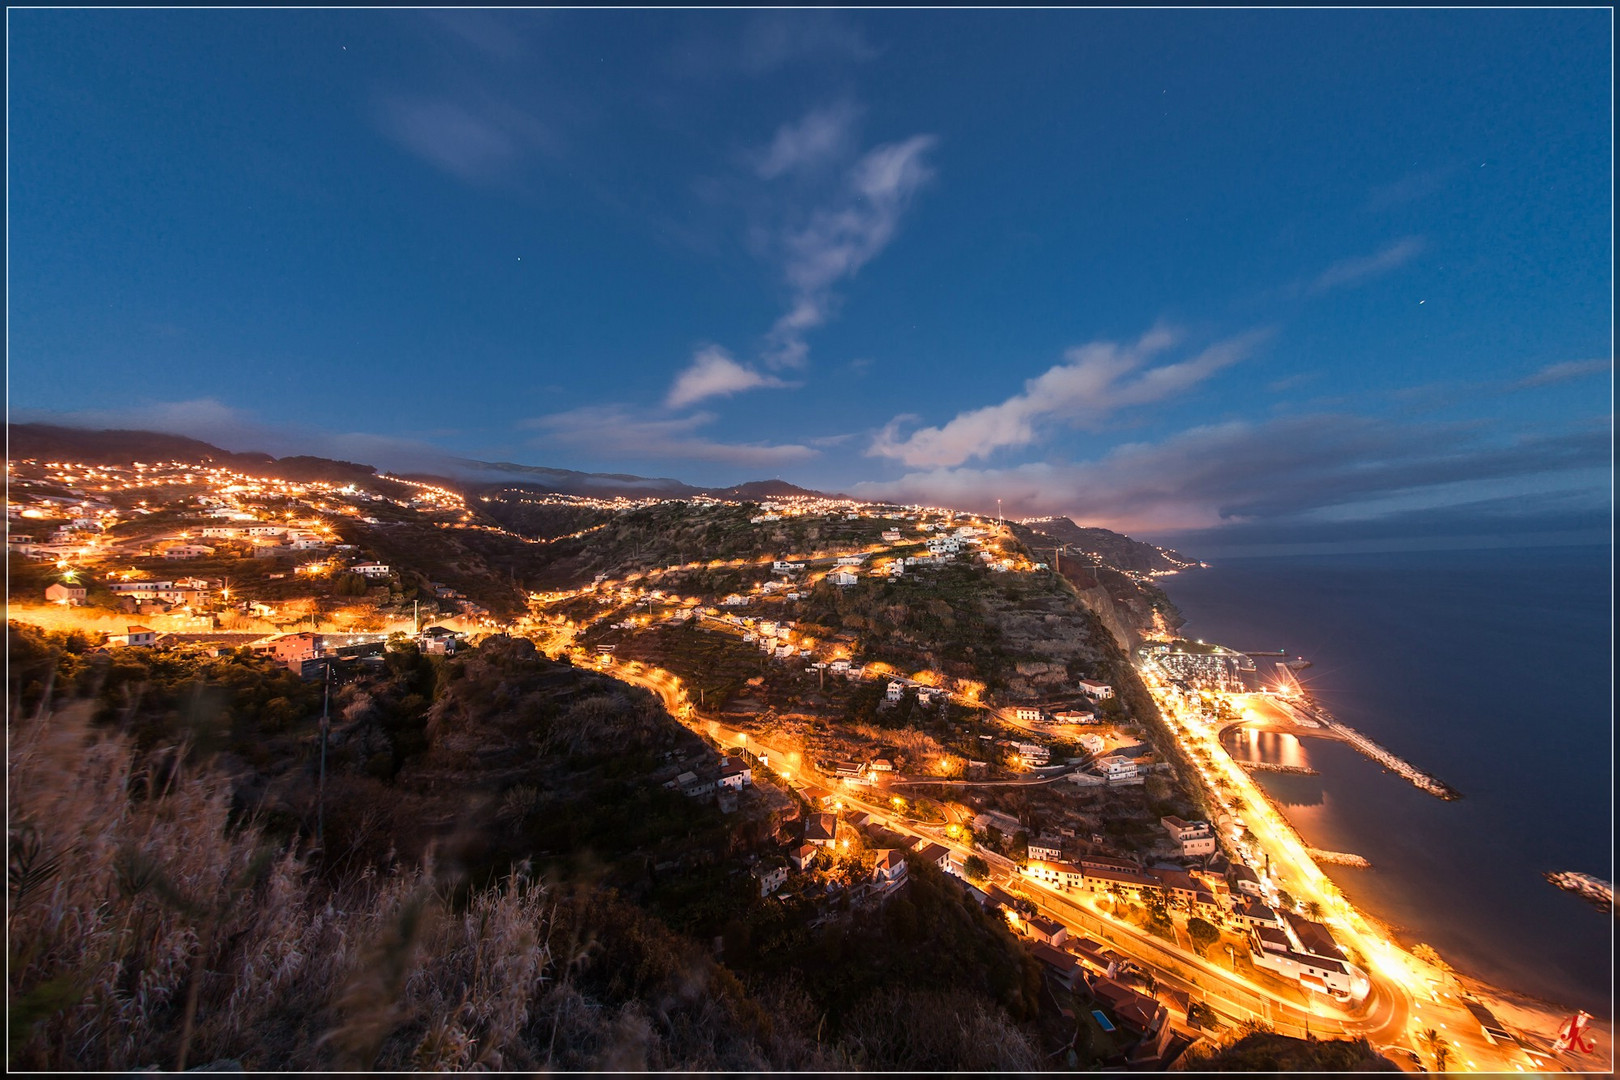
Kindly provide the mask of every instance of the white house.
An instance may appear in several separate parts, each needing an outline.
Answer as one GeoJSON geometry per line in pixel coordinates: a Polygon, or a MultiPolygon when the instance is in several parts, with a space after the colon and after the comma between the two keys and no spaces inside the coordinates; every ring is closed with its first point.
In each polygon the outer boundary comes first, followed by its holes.
{"type": "Polygon", "coordinates": [[[897,530],[886,530],[881,535],[882,540],[886,542],[893,543],[899,542],[902,538],[902,534],[897,530]]]}
{"type": "Polygon", "coordinates": [[[1022,871],[1024,876],[1046,885],[1061,888],[1078,888],[1084,883],[1084,874],[1081,868],[1072,864],[1054,861],[1032,861],[1022,871]]]}
{"type": "Polygon", "coordinates": [[[1100,754],[1104,751],[1106,744],[1102,737],[1095,734],[1087,734],[1080,737],[1079,744],[1086,753],[1094,755],[1100,754]]]}
{"type": "Polygon", "coordinates": [[[57,582],[47,587],[44,592],[47,601],[66,606],[82,606],[87,596],[87,588],[82,585],[69,584],[57,582]]]}
{"type": "Polygon", "coordinates": [[[747,601],[743,596],[734,593],[727,596],[720,601],[720,605],[730,607],[747,605],[747,601]]]}
{"type": "Polygon", "coordinates": [[[392,571],[387,564],[373,563],[362,563],[349,567],[350,571],[371,578],[387,577],[392,571]]]}
{"type": "Polygon", "coordinates": [[[859,555],[849,555],[837,557],[837,566],[859,566],[865,561],[866,556],[863,554],[859,555]]]}
{"type": "Polygon", "coordinates": [[[759,895],[763,897],[771,895],[785,884],[788,873],[787,865],[769,865],[762,862],[757,864],[751,869],[750,874],[759,886],[759,895]]]}
{"type": "Polygon", "coordinates": [[[1212,854],[1216,849],[1216,840],[1213,829],[1208,822],[1202,821],[1189,822],[1174,816],[1161,817],[1161,825],[1166,831],[1180,846],[1182,856],[1198,856],[1212,854]]]}
{"type": "Polygon", "coordinates": [[[903,851],[896,849],[881,849],[876,852],[876,861],[873,873],[873,879],[881,883],[896,882],[904,879],[907,869],[903,851]]]}
{"type": "Polygon", "coordinates": [[[209,546],[190,544],[178,544],[166,548],[162,553],[163,559],[175,560],[203,558],[214,554],[215,549],[209,546]]]}
{"type": "Polygon", "coordinates": [[[898,682],[891,682],[887,685],[886,692],[886,700],[890,702],[897,702],[902,699],[904,691],[904,685],[898,682]]]}
{"type": "Polygon", "coordinates": [[[1060,947],[1068,937],[1068,931],[1062,924],[1052,920],[1036,916],[1023,921],[1031,937],[1053,947],[1060,947]]]}
{"type": "Polygon", "coordinates": [[[1013,747],[1025,762],[1032,765],[1038,765],[1045,764],[1050,758],[1050,750],[1046,746],[1030,742],[1013,742],[1013,747]]]}
{"type": "Polygon", "coordinates": [[[928,551],[933,554],[958,554],[961,549],[961,542],[955,538],[945,537],[943,538],[930,538],[927,542],[928,551]]]}
{"type": "Polygon", "coordinates": [[[1101,700],[1114,697],[1114,690],[1110,685],[1092,680],[1080,680],[1078,685],[1081,690],[1091,697],[1101,700]]]}
{"type": "Polygon", "coordinates": [[[780,560],[775,560],[772,564],[772,570],[775,572],[789,573],[801,571],[805,569],[806,564],[802,562],[792,562],[780,560]]]}
{"type": "Polygon", "coordinates": [[[128,625],[125,634],[109,635],[109,644],[137,647],[151,647],[155,645],[157,634],[155,630],[139,625],[128,625]]]}
{"type": "Polygon", "coordinates": [[[850,670],[850,661],[847,659],[835,659],[829,664],[829,668],[833,673],[842,674],[847,674],[850,670]]]}
{"type": "Polygon", "coordinates": [[[859,577],[856,571],[849,567],[838,567],[828,574],[828,580],[836,586],[852,586],[858,583],[859,577]]]}
{"type": "Polygon", "coordinates": [[[1039,722],[1042,717],[1042,710],[1034,707],[1016,707],[1013,711],[1014,718],[1020,721],[1029,722],[1039,722]]]}
{"type": "Polygon", "coordinates": [[[1030,840],[1027,846],[1027,856],[1029,860],[1036,861],[1059,862],[1063,856],[1060,842],[1055,839],[1043,837],[1037,840],[1030,840]]]}
{"type": "Polygon", "coordinates": [[[1096,722],[1096,714],[1091,712],[1061,711],[1053,713],[1053,720],[1058,723],[1067,724],[1090,724],[1096,722]]]}
{"type": "Polygon", "coordinates": [[[1135,761],[1117,756],[1110,756],[1098,760],[1095,764],[1098,773],[1111,782],[1121,781],[1135,778],[1138,774],[1138,767],[1135,761]]]}

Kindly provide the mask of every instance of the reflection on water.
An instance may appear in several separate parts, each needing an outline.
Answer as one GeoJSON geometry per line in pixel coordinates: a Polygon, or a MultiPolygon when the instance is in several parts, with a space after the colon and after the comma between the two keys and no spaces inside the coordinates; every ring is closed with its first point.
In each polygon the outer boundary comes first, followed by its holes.
{"type": "Polygon", "coordinates": [[[1300,739],[1290,734],[1241,728],[1236,728],[1226,734],[1225,743],[1232,756],[1240,762],[1262,762],[1298,767],[1309,767],[1310,763],[1300,739]]]}

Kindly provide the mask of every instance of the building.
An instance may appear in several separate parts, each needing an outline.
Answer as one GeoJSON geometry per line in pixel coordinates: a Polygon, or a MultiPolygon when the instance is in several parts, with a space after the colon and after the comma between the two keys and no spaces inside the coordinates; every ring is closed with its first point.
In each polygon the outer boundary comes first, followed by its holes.
{"type": "Polygon", "coordinates": [[[1081,691],[1094,698],[1102,700],[1114,697],[1114,690],[1110,685],[1092,680],[1080,680],[1078,684],[1081,691]]]}
{"type": "Polygon", "coordinates": [[[1084,867],[1084,886],[1093,893],[1112,893],[1137,898],[1162,895],[1163,889],[1161,882],[1149,873],[1139,870],[1084,867]]]}
{"type": "Polygon", "coordinates": [[[1242,864],[1234,864],[1228,875],[1233,892],[1246,894],[1252,897],[1259,898],[1264,896],[1265,891],[1258,875],[1252,868],[1242,864]]]}
{"type": "Polygon", "coordinates": [[[897,882],[904,879],[907,872],[907,866],[903,851],[898,849],[881,849],[876,852],[876,861],[873,873],[873,880],[882,883],[897,882]]]}
{"type": "Polygon", "coordinates": [[[831,846],[836,842],[838,823],[836,815],[828,813],[811,814],[806,822],[804,838],[805,843],[819,847],[831,846]]]}
{"type": "Polygon", "coordinates": [[[976,830],[983,831],[993,827],[1005,836],[1012,836],[1023,829],[1023,825],[1018,819],[1000,811],[989,810],[976,815],[973,820],[973,826],[976,830]]]}
{"type": "Polygon", "coordinates": [[[431,626],[422,631],[416,639],[420,652],[430,655],[454,655],[460,648],[464,635],[441,626],[431,626]]]}
{"type": "Polygon", "coordinates": [[[1086,753],[1093,755],[1102,754],[1106,747],[1106,743],[1100,736],[1093,734],[1085,734],[1080,737],[1079,744],[1086,753]]]}
{"type": "Polygon", "coordinates": [[[759,886],[759,895],[763,897],[770,896],[785,884],[789,868],[784,864],[772,864],[762,861],[754,866],[750,871],[751,876],[759,886]]]}
{"type": "Polygon", "coordinates": [[[1096,714],[1092,712],[1061,711],[1053,713],[1053,720],[1058,723],[1065,724],[1091,724],[1097,722],[1096,714]]]}
{"type": "Polygon", "coordinates": [[[1031,937],[1050,946],[1059,947],[1066,941],[1069,935],[1066,927],[1054,920],[1036,916],[1024,920],[1024,926],[1031,937]]]}
{"type": "Polygon", "coordinates": [[[156,644],[157,635],[156,631],[141,625],[127,625],[125,634],[109,635],[109,644],[133,647],[152,647],[156,644]]]}
{"type": "Polygon", "coordinates": [[[1090,990],[1093,997],[1116,1018],[1120,1026],[1139,1035],[1150,1035],[1164,1027],[1169,1011],[1155,998],[1138,992],[1103,975],[1091,980],[1090,990]]]}
{"type": "Polygon", "coordinates": [[[1012,746],[1027,765],[1045,765],[1050,760],[1050,752],[1049,748],[1040,744],[1028,742],[1014,742],[1012,746]]]}
{"type": "Polygon", "coordinates": [[[1053,861],[1032,861],[1022,870],[1023,876],[1054,888],[1069,889],[1082,887],[1085,883],[1086,875],[1081,867],[1068,863],[1053,861]]]}
{"type": "Polygon", "coordinates": [[[360,563],[349,568],[351,572],[373,579],[385,577],[391,575],[391,569],[387,564],[373,563],[360,563]]]}
{"type": "Polygon", "coordinates": [[[80,606],[84,603],[87,596],[87,588],[81,585],[58,582],[48,586],[44,591],[45,599],[49,602],[67,606],[80,606]]]}
{"type": "Polygon", "coordinates": [[[1062,849],[1060,841],[1054,838],[1044,837],[1030,841],[1027,846],[1027,858],[1032,861],[1055,862],[1062,860],[1062,849]]]}
{"type": "Polygon", "coordinates": [[[700,777],[689,771],[681,774],[677,778],[676,782],[682,794],[690,798],[703,797],[714,793],[717,788],[717,783],[714,777],[700,777]]]}
{"type": "Polygon", "coordinates": [[[1370,981],[1365,972],[1347,962],[1324,926],[1291,917],[1280,927],[1250,923],[1251,960],[1254,965],[1297,980],[1305,988],[1328,994],[1343,1000],[1361,1000],[1370,992],[1370,981]]]}
{"type": "Polygon", "coordinates": [[[859,574],[851,567],[839,567],[828,573],[828,580],[837,587],[852,586],[859,582],[859,574]]]}
{"type": "Polygon", "coordinates": [[[897,702],[901,700],[904,692],[904,685],[898,682],[892,681],[887,685],[886,692],[886,700],[889,702],[897,702]]]}
{"type": "Polygon", "coordinates": [[[1187,821],[1174,816],[1167,816],[1161,819],[1161,825],[1173,840],[1179,844],[1182,856],[1201,856],[1214,853],[1217,845],[1213,829],[1207,821],[1187,821]]]}
{"type": "Polygon", "coordinates": [[[960,875],[960,867],[956,862],[952,851],[943,845],[919,839],[916,849],[918,856],[922,861],[933,865],[945,872],[960,875]]]}
{"type": "Polygon", "coordinates": [[[165,548],[161,554],[165,560],[184,560],[204,558],[211,556],[215,553],[215,549],[209,546],[190,544],[177,544],[165,548]]]}
{"type": "Polygon", "coordinates": [[[794,869],[803,871],[811,862],[818,848],[814,843],[805,842],[791,848],[788,853],[788,859],[794,869]]]}
{"type": "Polygon", "coordinates": [[[1080,974],[1079,964],[1073,956],[1037,938],[1031,946],[1032,955],[1066,988],[1073,989],[1079,980],[1080,974]]]}
{"type": "Polygon", "coordinates": [[[752,784],[751,768],[743,760],[726,757],[721,760],[717,782],[719,786],[737,790],[752,784]]]}
{"type": "Polygon", "coordinates": [[[1109,756],[1097,760],[1094,764],[1097,772],[1109,782],[1118,782],[1136,778],[1138,774],[1138,767],[1135,761],[1117,756],[1109,756]]]}
{"type": "Polygon", "coordinates": [[[1281,931],[1284,925],[1282,917],[1273,909],[1257,901],[1248,901],[1236,904],[1231,911],[1232,918],[1241,925],[1249,927],[1266,927],[1281,931]]]}
{"type": "Polygon", "coordinates": [[[902,538],[902,533],[898,530],[886,530],[881,535],[882,540],[889,543],[898,543],[902,538]]]}
{"type": "Polygon", "coordinates": [[[1041,709],[1034,707],[1015,707],[1013,711],[1014,718],[1019,721],[1037,723],[1041,721],[1043,714],[1041,709]]]}
{"type": "Polygon", "coordinates": [[[806,564],[802,562],[793,562],[781,560],[774,560],[771,567],[774,572],[789,573],[799,572],[805,569],[806,564]]]}

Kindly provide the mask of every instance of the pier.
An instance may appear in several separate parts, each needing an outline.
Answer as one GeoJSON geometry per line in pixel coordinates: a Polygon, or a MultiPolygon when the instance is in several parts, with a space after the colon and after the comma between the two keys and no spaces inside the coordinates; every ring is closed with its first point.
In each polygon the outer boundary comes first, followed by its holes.
{"type": "MultiPolygon", "coordinates": [[[[1242,721],[1228,727],[1244,726],[1256,729],[1291,734],[1300,737],[1332,738],[1350,745],[1365,756],[1407,780],[1420,790],[1446,801],[1458,799],[1462,795],[1456,789],[1410,764],[1358,731],[1338,721],[1307,698],[1283,699],[1272,695],[1255,699],[1270,707],[1271,716],[1242,721]]],[[[1301,767],[1260,764],[1262,771],[1301,772],[1301,767]]],[[[1250,762],[1239,762],[1246,768],[1255,766],[1250,762]]]]}

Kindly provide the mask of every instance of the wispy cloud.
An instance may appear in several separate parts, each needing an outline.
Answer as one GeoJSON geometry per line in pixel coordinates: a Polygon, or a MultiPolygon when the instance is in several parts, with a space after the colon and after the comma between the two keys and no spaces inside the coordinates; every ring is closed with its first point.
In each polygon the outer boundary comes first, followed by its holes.
{"type": "Polygon", "coordinates": [[[709,346],[697,351],[691,365],[677,376],[664,402],[671,409],[678,409],[712,397],[729,396],[743,391],[760,388],[780,388],[796,385],[739,364],[723,349],[717,346],[709,346]]]}
{"type": "Polygon", "coordinates": [[[1457,166],[1452,165],[1406,175],[1390,183],[1375,187],[1368,195],[1367,210],[1376,213],[1419,200],[1440,191],[1459,170],[1457,166]]]}
{"type": "Polygon", "coordinates": [[[877,436],[867,453],[892,458],[913,466],[954,466],[973,458],[983,458],[1000,449],[1027,445],[1039,438],[1043,424],[1054,421],[1076,426],[1098,424],[1120,409],[1161,401],[1182,393],[1246,356],[1269,332],[1258,331],[1218,343],[1188,359],[1142,370],[1144,363],[1175,344],[1176,334],[1158,327],[1130,345],[1100,342],[1069,349],[1062,363],[1025,383],[1024,391],[1000,403],[961,413],[942,426],[922,428],[902,437],[899,431],[908,418],[897,417],[877,436]]]}
{"type": "Polygon", "coordinates": [[[853,494],[984,509],[1000,498],[1009,510],[1020,514],[1069,514],[1085,522],[1136,532],[1208,528],[1239,521],[1293,519],[1338,507],[1338,517],[1374,517],[1411,505],[1438,505],[1449,490],[1454,501],[1483,498],[1495,486],[1549,487],[1545,477],[1561,473],[1590,488],[1608,464],[1610,434],[1605,426],[1592,426],[1559,433],[1499,437],[1489,425],[1403,424],[1344,414],[1323,414],[1197,427],[1160,442],[1122,445],[1098,460],[1071,464],[1040,462],[1001,469],[939,468],[912,473],[893,481],[856,484],[853,494]]]}
{"type": "Polygon", "coordinates": [[[738,57],[742,69],[752,74],[767,74],[797,62],[814,61],[865,62],[876,58],[880,52],[867,39],[857,24],[838,14],[809,12],[772,12],[758,15],[750,20],[743,31],[738,57]]]}
{"type": "Polygon", "coordinates": [[[935,175],[925,159],[938,140],[933,135],[919,134],[902,141],[878,146],[865,153],[846,172],[837,190],[799,225],[787,227],[780,239],[786,278],[794,294],[790,310],[775,322],[768,336],[767,362],[779,367],[802,366],[809,351],[805,333],[828,320],[834,303],[833,286],[860,270],[888,246],[916,192],[935,175]]]}
{"type": "Polygon", "coordinates": [[[1307,290],[1313,294],[1321,294],[1336,288],[1353,285],[1396,269],[1406,264],[1425,250],[1425,241],[1419,237],[1408,237],[1390,243],[1372,255],[1341,260],[1329,266],[1311,282],[1307,290]]]}
{"type": "Polygon", "coordinates": [[[674,418],[649,415],[618,404],[584,407],[525,421],[521,426],[541,433],[543,442],[583,450],[596,457],[620,460],[654,461],[670,459],[756,466],[774,466],[802,461],[817,455],[818,451],[802,444],[722,443],[697,434],[697,430],[713,423],[718,418],[710,412],[674,418]]]}
{"type": "Polygon", "coordinates": [[[700,24],[675,41],[669,60],[669,71],[679,77],[702,79],[742,76],[757,78],[769,76],[809,63],[824,69],[869,62],[883,53],[866,36],[860,25],[841,13],[825,11],[771,11],[752,14],[738,29],[727,32],[710,29],[716,25],[736,26],[734,22],[723,24],[700,24]]]}
{"type": "Polygon", "coordinates": [[[1612,360],[1604,358],[1556,363],[1547,366],[1515,383],[1515,388],[1531,388],[1560,383],[1612,371],[1612,360]]]}
{"type": "Polygon", "coordinates": [[[820,170],[840,160],[846,160],[851,152],[859,110],[853,103],[845,102],[825,108],[812,110],[798,121],[781,125],[770,144],[752,156],[755,170],[761,178],[770,180],[791,172],[820,170]]]}
{"type": "Polygon", "coordinates": [[[376,114],[380,129],[398,144],[438,168],[474,186],[488,186],[512,179],[524,155],[533,150],[554,150],[557,144],[554,133],[534,115],[487,95],[468,99],[401,93],[383,93],[376,100],[376,114]]]}

